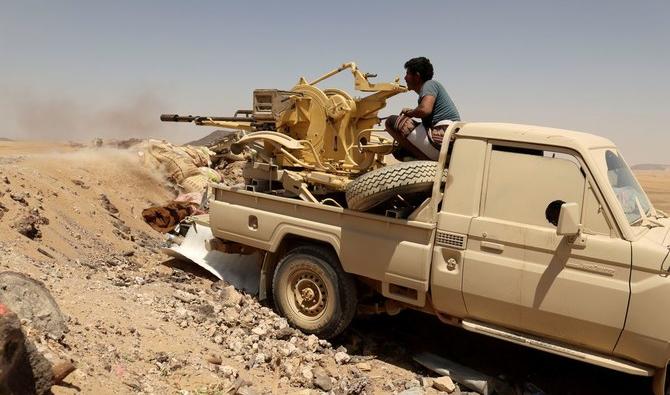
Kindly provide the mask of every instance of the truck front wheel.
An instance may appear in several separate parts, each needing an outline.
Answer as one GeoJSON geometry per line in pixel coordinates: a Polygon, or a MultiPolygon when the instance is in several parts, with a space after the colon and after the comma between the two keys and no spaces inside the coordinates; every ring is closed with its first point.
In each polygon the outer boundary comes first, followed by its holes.
{"type": "Polygon", "coordinates": [[[351,277],[343,271],[335,254],[325,248],[314,246],[303,246],[290,251],[277,265],[273,278],[272,290],[275,304],[280,313],[288,320],[291,325],[307,333],[313,334],[326,339],[334,337],[343,331],[352,320],[356,310],[357,299],[355,283],[351,277]]]}

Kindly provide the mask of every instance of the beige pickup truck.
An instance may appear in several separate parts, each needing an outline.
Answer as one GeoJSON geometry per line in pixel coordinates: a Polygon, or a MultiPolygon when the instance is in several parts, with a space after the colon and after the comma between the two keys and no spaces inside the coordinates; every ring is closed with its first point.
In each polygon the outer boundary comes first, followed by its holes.
{"type": "Polygon", "coordinates": [[[218,242],[209,244],[262,252],[261,297],[272,295],[275,306],[296,328],[330,338],[345,329],[357,311],[383,311],[393,314],[406,307],[436,315],[441,321],[471,331],[635,375],[652,377],[655,394],[665,393],[665,372],[670,356],[670,297],[669,218],[654,208],[612,141],[585,133],[523,125],[458,122],[449,127],[438,161],[435,175],[431,195],[404,219],[217,185],[210,211],[210,227],[218,242]]]}

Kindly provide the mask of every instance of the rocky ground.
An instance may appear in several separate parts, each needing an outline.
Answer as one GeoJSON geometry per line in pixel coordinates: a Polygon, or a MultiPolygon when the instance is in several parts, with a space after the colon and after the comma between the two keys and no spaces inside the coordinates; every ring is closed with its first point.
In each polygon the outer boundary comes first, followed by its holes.
{"type": "Polygon", "coordinates": [[[26,333],[49,358],[73,361],[77,368],[62,385],[52,388],[55,394],[99,394],[152,393],[211,394],[320,393],[351,394],[468,392],[413,362],[412,357],[418,351],[433,351],[501,379],[507,384],[501,392],[515,394],[564,393],[646,393],[648,386],[644,381],[446,327],[431,317],[407,311],[396,317],[358,317],[350,329],[331,343],[292,329],[269,308],[191,264],[170,259],[159,251],[164,239],[143,222],[140,213],[146,207],[166,202],[176,195],[168,182],[138,165],[136,154],[129,150],[76,148],[60,144],[1,142],[0,147],[0,271],[22,272],[42,282],[50,290],[67,320],[68,331],[60,337],[39,331],[28,320],[23,322],[26,333]]]}
{"type": "MultiPolygon", "coordinates": [[[[4,143],[0,150],[0,270],[21,272],[41,281],[50,290],[67,319],[69,331],[60,339],[33,330],[29,335],[47,355],[73,360],[78,369],[68,377],[64,386],[54,388],[55,394],[88,393],[294,393],[300,391],[347,393],[391,393],[421,386],[420,377],[411,371],[368,356],[352,355],[346,348],[296,331],[270,309],[190,264],[169,259],[159,251],[164,238],[142,222],[140,213],[143,208],[170,200],[175,194],[165,181],[143,169],[131,151],[106,149],[76,149],[63,145],[4,143]]],[[[427,386],[428,393],[438,391],[427,386]]]]}

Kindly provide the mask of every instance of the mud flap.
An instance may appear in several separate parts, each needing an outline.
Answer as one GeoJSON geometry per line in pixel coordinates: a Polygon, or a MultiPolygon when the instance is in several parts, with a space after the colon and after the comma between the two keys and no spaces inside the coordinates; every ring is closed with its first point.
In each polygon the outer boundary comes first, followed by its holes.
{"type": "Polygon", "coordinates": [[[180,259],[191,261],[211,273],[218,278],[224,280],[238,289],[253,295],[257,295],[259,291],[260,272],[262,260],[262,255],[257,252],[249,255],[229,254],[214,250],[208,251],[205,244],[207,240],[214,238],[210,228],[200,224],[190,227],[181,244],[174,244],[168,248],[163,248],[162,252],[170,256],[180,259]]]}
{"type": "Polygon", "coordinates": [[[652,387],[654,395],[664,395],[668,392],[666,388],[667,363],[665,368],[659,368],[655,373],[653,377],[652,387]]]}

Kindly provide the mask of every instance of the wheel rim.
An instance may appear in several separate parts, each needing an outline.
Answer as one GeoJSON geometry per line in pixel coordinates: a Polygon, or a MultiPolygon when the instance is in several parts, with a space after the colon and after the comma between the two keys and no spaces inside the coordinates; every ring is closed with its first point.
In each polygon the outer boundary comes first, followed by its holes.
{"type": "Polygon", "coordinates": [[[287,298],[291,309],[308,319],[312,320],[317,319],[325,313],[329,300],[328,288],[322,278],[318,274],[313,271],[305,269],[299,269],[292,272],[289,276],[287,284],[287,298]]]}
{"type": "Polygon", "coordinates": [[[293,317],[293,324],[300,328],[309,332],[320,326],[335,312],[337,303],[336,286],[321,267],[308,258],[301,257],[290,262],[280,281],[283,285],[280,294],[281,303],[286,311],[287,316],[293,317]]]}

